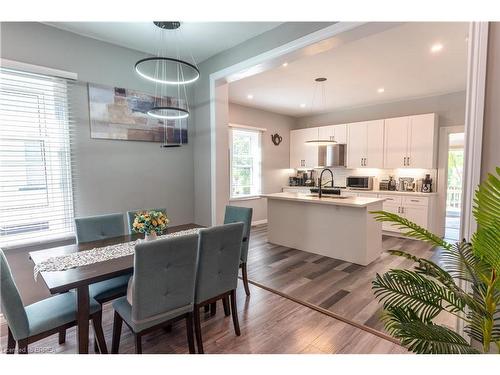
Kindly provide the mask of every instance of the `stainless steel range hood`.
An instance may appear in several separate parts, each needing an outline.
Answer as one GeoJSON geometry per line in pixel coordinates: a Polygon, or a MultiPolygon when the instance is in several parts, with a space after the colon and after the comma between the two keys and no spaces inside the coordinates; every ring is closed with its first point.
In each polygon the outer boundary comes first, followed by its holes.
{"type": "Polygon", "coordinates": [[[346,167],[346,158],[347,144],[332,144],[330,145],[326,145],[318,146],[318,166],[326,168],[339,167],[346,167]]]}

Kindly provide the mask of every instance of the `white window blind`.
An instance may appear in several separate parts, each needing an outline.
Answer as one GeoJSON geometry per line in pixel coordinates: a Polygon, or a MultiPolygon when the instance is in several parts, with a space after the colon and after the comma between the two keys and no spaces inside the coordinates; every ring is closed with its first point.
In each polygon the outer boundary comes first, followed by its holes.
{"type": "Polygon", "coordinates": [[[70,141],[70,109],[68,98],[71,83],[65,79],[0,68],[0,246],[5,247],[23,244],[42,242],[70,236],[74,234],[73,193],[72,187],[70,141]]]}
{"type": "Polygon", "coordinates": [[[232,127],[229,132],[230,136],[230,179],[231,183],[230,190],[231,198],[243,198],[261,195],[261,131],[232,127]]]}

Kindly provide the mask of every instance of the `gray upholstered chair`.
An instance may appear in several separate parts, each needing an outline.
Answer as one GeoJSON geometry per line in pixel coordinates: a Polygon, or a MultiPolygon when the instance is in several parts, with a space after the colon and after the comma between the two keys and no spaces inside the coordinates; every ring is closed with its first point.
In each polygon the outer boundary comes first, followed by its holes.
{"type": "MultiPolygon", "coordinates": [[[[123,214],[119,213],[110,214],[87,217],[75,218],[75,222],[77,242],[81,244],[125,235],[125,230],[124,225],[123,214]]],[[[107,280],[89,285],[89,295],[102,305],[107,302],[125,295],[127,290],[128,281],[132,273],[120,276],[107,280]]],[[[59,340],[62,344],[65,340],[63,331],[61,332],[59,340]]],[[[96,342],[94,347],[97,349],[96,342]]]]}
{"type": "Polygon", "coordinates": [[[164,213],[166,216],[166,208],[155,208],[153,209],[143,209],[139,210],[127,211],[127,222],[129,233],[133,234],[133,226],[132,226],[135,219],[135,215],[140,212],[149,211],[158,211],[164,213]]]}
{"type": "Polygon", "coordinates": [[[192,318],[193,314],[194,292],[197,268],[198,248],[198,236],[195,234],[168,238],[137,244],[135,248],[134,265],[134,273],[131,285],[131,304],[126,296],[112,302],[115,310],[112,345],[112,353],[118,353],[122,324],[123,320],[135,336],[135,343],[136,353],[142,353],[142,347],[141,336],[161,327],[167,327],[177,320],[186,319],[187,335],[190,353],[194,353],[193,322],[192,318]]]}
{"type": "Polygon", "coordinates": [[[226,206],[225,213],[224,222],[225,224],[237,222],[243,222],[244,224],[243,236],[241,250],[240,267],[242,270],[242,275],[244,287],[247,297],[250,293],[248,282],[247,269],[247,264],[249,244],[250,235],[253,209],[251,208],[232,206],[226,206]]]}
{"type": "Polygon", "coordinates": [[[196,339],[199,353],[204,353],[201,333],[200,310],[201,307],[214,303],[219,300],[223,301],[224,309],[226,316],[229,315],[229,298],[231,302],[231,314],[233,318],[233,322],[236,335],[240,336],[240,330],[238,320],[236,302],[236,291],[238,280],[238,274],[241,250],[241,244],[243,233],[244,224],[242,222],[222,225],[200,230],[198,247],[199,251],[198,269],[196,283],[194,313],[196,339]]]}
{"type": "MultiPolygon", "coordinates": [[[[14,354],[17,341],[19,354],[28,354],[28,345],[49,336],[76,325],[77,305],[75,293],[65,293],[51,297],[24,307],[5,255],[0,248],[0,285],[1,307],[8,326],[8,339],[7,354],[14,354]]],[[[101,353],[107,353],[106,345],[102,328],[102,313],[101,306],[94,299],[90,297],[90,316],[101,353]]]]}

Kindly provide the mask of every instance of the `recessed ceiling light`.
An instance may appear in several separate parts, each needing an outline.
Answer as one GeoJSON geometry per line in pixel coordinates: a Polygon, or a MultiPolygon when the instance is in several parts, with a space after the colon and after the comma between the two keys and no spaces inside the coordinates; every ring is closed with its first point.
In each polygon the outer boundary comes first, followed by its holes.
{"type": "Polygon", "coordinates": [[[283,67],[287,67],[288,66],[288,62],[286,62],[282,64],[283,67]]]}
{"type": "Polygon", "coordinates": [[[443,45],[441,43],[437,43],[433,45],[432,45],[430,50],[432,53],[436,53],[441,51],[443,49],[443,45]]]}
{"type": "Polygon", "coordinates": [[[303,102],[301,105],[300,103],[300,108],[305,108],[306,106],[305,102],[304,104],[303,102]]]}
{"type": "Polygon", "coordinates": [[[254,98],[253,94],[248,94],[247,97],[247,99],[252,100],[254,98]]]}
{"type": "Polygon", "coordinates": [[[382,93],[386,91],[385,90],[382,86],[381,88],[378,88],[377,91],[378,93],[382,93]]]}

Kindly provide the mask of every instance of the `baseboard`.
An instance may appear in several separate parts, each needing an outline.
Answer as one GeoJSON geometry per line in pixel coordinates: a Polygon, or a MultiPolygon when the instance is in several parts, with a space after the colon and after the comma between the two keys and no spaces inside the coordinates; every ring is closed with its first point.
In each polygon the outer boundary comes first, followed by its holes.
{"type": "Polygon", "coordinates": [[[267,219],[263,219],[263,220],[252,221],[252,224],[250,225],[255,226],[265,224],[267,224],[267,219]]]}

